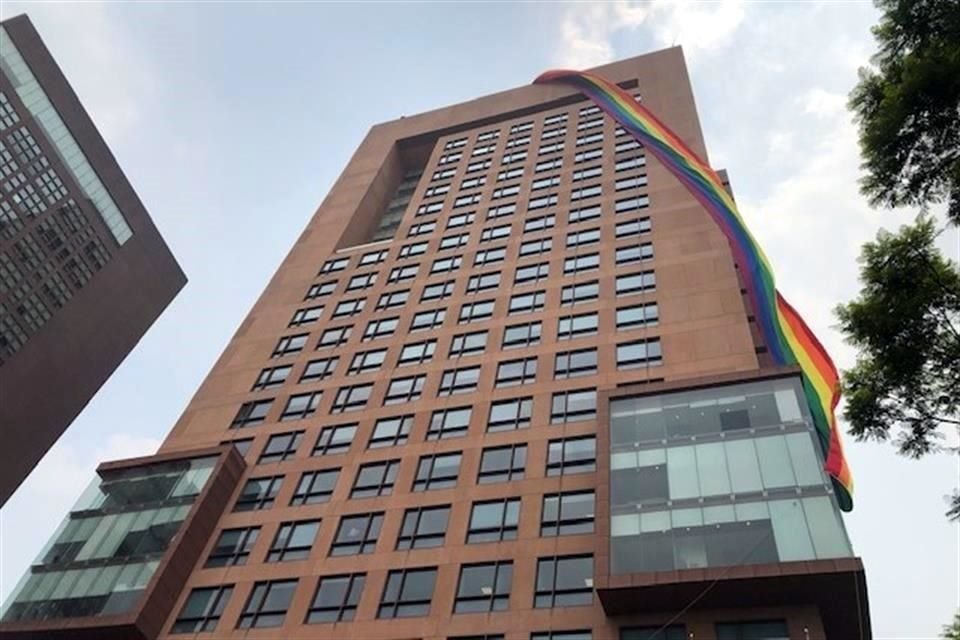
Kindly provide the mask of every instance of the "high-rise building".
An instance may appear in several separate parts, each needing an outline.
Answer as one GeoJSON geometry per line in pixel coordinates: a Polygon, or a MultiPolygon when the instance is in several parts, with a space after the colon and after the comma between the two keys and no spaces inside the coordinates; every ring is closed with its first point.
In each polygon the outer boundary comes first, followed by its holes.
{"type": "MultiPolygon", "coordinates": [[[[576,640],[851,640],[871,637],[863,567],[851,549],[795,369],[771,366],[724,236],[686,189],[584,96],[564,86],[527,86],[379,125],[371,130],[155,456],[107,464],[9,600],[0,630],[7,637],[282,638],[576,640]]],[[[675,48],[603,66],[597,72],[639,95],[698,153],[706,154],[682,53],[675,48]]]]}
{"type": "Polygon", "coordinates": [[[125,176],[27,16],[23,15],[0,22],[0,380],[0,504],[4,503],[132,349],[187,280],[125,176]]]}

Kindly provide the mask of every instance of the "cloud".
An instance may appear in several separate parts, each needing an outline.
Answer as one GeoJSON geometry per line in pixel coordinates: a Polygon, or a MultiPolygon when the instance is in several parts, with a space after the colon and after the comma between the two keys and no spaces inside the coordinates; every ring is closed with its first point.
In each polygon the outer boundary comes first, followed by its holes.
{"type": "Polygon", "coordinates": [[[806,93],[801,99],[802,104],[805,112],[813,114],[819,117],[835,116],[846,111],[847,96],[830,92],[821,88],[814,88],[806,93]]]}

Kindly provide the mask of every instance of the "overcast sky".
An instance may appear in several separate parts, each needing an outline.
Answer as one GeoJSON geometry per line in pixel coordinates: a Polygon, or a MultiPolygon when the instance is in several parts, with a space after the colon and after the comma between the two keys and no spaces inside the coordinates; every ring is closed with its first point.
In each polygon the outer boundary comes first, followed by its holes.
{"type": "MultiPolygon", "coordinates": [[[[684,48],[713,167],[728,169],[741,210],[776,268],[779,288],[806,317],[842,368],[852,362],[852,352],[836,333],[832,307],[856,294],[858,248],[882,227],[895,228],[914,214],[871,211],[856,190],[858,151],[845,97],[874,47],[868,29],[879,17],[869,2],[791,2],[615,5],[562,4],[308,4],[172,3],[40,4],[3,1],[2,18],[27,11],[129,177],[188,276],[190,283],[0,513],[0,598],[5,598],[85,485],[97,462],[155,451],[371,124],[528,83],[544,69],[557,66],[586,67],[680,43],[684,48]]],[[[856,509],[844,518],[855,549],[866,565],[874,633],[877,640],[934,638],[951,618],[960,598],[960,528],[945,521],[945,495],[958,484],[958,457],[945,455],[914,462],[897,456],[889,445],[851,443],[846,449],[856,480],[856,509]]],[[[960,240],[955,229],[943,238],[946,251],[957,260],[960,240]]]]}

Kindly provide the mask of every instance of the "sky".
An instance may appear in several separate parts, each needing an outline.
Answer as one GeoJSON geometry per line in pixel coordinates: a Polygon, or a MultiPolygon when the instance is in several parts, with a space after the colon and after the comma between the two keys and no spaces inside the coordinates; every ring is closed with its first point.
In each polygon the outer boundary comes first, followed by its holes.
{"type": "MultiPolygon", "coordinates": [[[[712,166],[728,169],[741,211],[774,265],[780,289],[803,314],[842,368],[852,364],[855,354],[838,333],[832,308],[856,295],[859,248],[880,230],[910,222],[916,211],[875,211],[857,191],[859,160],[855,128],[845,107],[846,96],[874,48],[869,29],[879,15],[868,2],[667,2],[586,4],[400,3],[385,4],[192,2],[30,3],[3,0],[0,18],[28,12],[190,279],[184,289],[0,513],[0,599],[5,599],[102,461],[154,452],[372,124],[529,83],[543,70],[557,66],[583,68],[677,44],[684,47],[712,166]]],[[[960,604],[960,527],[945,520],[946,495],[960,483],[960,458],[945,454],[914,461],[899,457],[890,445],[846,441],[856,483],[856,508],[844,518],[855,550],[866,566],[874,635],[877,640],[933,639],[960,604]]],[[[960,235],[955,229],[941,236],[944,251],[960,260],[960,235]]]]}

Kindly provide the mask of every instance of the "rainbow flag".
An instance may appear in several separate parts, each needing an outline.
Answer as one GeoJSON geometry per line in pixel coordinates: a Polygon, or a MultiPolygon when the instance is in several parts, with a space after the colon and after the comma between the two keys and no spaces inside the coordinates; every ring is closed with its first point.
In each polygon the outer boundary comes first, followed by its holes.
{"type": "Polygon", "coordinates": [[[543,73],[533,84],[560,82],[576,87],[615,120],[667,168],[704,207],[728,239],[768,349],[777,365],[797,365],[802,373],[803,387],[825,456],[825,470],[833,482],[840,506],[845,512],[852,509],[853,478],[843,453],[835,411],[840,395],[839,376],[831,358],[798,313],[791,307],[776,288],[770,263],[744,222],[733,199],[724,187],[717,174],[673,132],[630,94],[614,84],[594,74],[567,70],[556,70],[543,73]]]}

